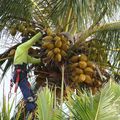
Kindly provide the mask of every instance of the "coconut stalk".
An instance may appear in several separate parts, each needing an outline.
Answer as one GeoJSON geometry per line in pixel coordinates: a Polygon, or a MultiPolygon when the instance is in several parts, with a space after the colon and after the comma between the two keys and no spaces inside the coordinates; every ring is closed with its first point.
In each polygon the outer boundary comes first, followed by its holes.
{"type": "Polygon", "coordinates": [[[64,64],[61,65],[61,71],[62,69],[61,73],[62,71],[62,75],[61,88],[61,106],[62,108],[63,100],[64,88],[64,64]]]}
{"type": "Polygon", "coordinates": [[[54,109],[56,109],[56,104],[57,106],[56,102],[57,104],[56,99],[56,86],[55,84],[54,93],[54,109]]]}

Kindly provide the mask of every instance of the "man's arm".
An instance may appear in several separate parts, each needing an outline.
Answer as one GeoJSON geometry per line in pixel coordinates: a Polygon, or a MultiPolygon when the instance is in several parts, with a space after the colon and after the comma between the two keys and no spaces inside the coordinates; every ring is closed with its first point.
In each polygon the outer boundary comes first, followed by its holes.
{"type": "Polygon", "coordinates": [[[30,63],[37,64],[41,62],[41,60],[30,56],[28,54],[28,60],[27,58],[28,61],[26,62],[30,63]]]}
{"type": "Polygon", "coordinates": [[[42,34],[43,33],[38,32],[40,33],[38,33],[29,40],[19,46],[20,47],[24,49],[28,49],[36,42],[41,38],[42,34]]]}

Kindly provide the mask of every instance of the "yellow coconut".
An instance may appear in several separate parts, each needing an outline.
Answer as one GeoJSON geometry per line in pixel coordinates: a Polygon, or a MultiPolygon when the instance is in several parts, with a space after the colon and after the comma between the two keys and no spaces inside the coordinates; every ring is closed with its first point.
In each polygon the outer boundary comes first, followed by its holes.
{"type": "Polygon", "coordinates": [[[92,90],[92,94],[95,95],[97,93],[98,89],[96,87],[92,87],[91,90],[92,90]]]}
{"type": "Polygon", "coordinates": [[[79,67],[82,69],[86,68],[87,67],[87,63],[84,61],[80,61],[79,63],[79,67]]]}
{"type": "Polygon", "coordinates": [[[53,49],[54,48],[54,44],[49,42],[44,42],[46,43],[43,43],[42,47],[48,49],[53,49]]]}
{"type": "Polygon", "coordinates": [[[69,47],[70,45],[70,41],[66,41],[66,43],[69,47]]]}
{"type": "Polygon", "coordinates": [[[93,68],[94,69],[95,68],[95,64],[91,61],[87,61],[87,66],[93,68]]]}
{"type": "Polygon", "coordinates": [[[79,58],[80,61],[87,61],[88,58],[87,57],[85,54],[81,54],[79,58]]]}
{"type": "Polygon", "coordinates": [[[65,51],[67,51],[69,48],[70,47],[66,44],[62,44],[61,49],[65,51]]]}
{"type": "Polygon", "coordinates": [[[63,50],[61,50],[61,54],[63,57],[67,56],[67,53],[63,50]]]}
{"type": "Polygon", "coordinates": [[[60,49],[58,48],[54,48],[54,52],[55,54],[60,53],[60,49]]]}
{"type": "Polygon", "coordinates": [[[75,70],[73,71],[72,72],[72,77],[75,77],[77,75],[75,70]]]}
{"type": "Polygon", "coordinates": [[[65,45],[67,43],[68,39],[62,35],[61,38],[62,41],[65,45]]]}
{"type": "Polygon", "coordinates": [[[54,48],[54,44],[53,43],[49,43],[51,44],[48,44],[47,48],[51,50],[52,49],[54,48]]]}
{"type": "Polygon", "coordinates": [[[93,82],[92,78],[88,75],[86,75],[86,78],[84,82],[88,84],[92,84],[93,82]]]}
{"type": "Polygon", "coordinates": [[[61,41],[61,38],[59,36],[55,36],[54,39],[56,41],[61,41]]]}
{"type": "Polygon", "coordinates": [[[49,28],[47,28],[46,31],[47,35],[52,35],[52,30],[49,28]]]}
{"type": "Polygon", "coordinates": [[[95,80],[94,83],[95,87],[100,87],[102,84],[103,83],[99,80],[95,80]]]}
{"type": "Polygon", "coordinates": [[[62,44],[61,40],[56,40],[55,43],[55,47],[56,47],[60,48],[62,45],[62,44]]]}
{"type": "Polygon", "coordinates": [[[72,56],[70,59],[70,61],[74,63],[79,61],[79,56],[72,56]]]}
{"type": "Polygon", "coordinates": [[[83,70],[79,68],[75,68],[75,70],[73,70],[77,73],[75,74],[79,74],[78,75],[83,73],[83,70]]]}
{"type": "Polygon", "coordinates": [[[85,81],[86,77],[86,75],[84,74],[80,74],[79,77],[79,82],[81,82],[85,81]]]}
{"type": "Polygon", "coordinates": [[[74,63],[70,65],[70,68],[73,69],[77,67],[78,67],[78,63],[74,63]]]}
{"type": "Polygon", "coordinates": [[[47,53],[47,57],[51,58],[51,60],[54,56],[54,52],[52,50],[47,53]]]}
{"type": "Polygon", "coordinates": [[[71,79],[74,81],[75,82],[79,82],[79,75],[77,75],[71,79]]]}
{"type": "Polygon", "coordinates": [[[54,56],[56,57],[54,58],[56,62],[60,62],[62,58],[60,53],[58,53],[54,56]]]}
{"type": "Polygon", "coordinates": [[[89,75],[93,75],[94,72],[92,68],[90,67],[86,67],[84,70],[85,74],[89,75]]]}
{"type": "Polygon", "coordinates": [[[49,41],[53,40],[53,37],[51,36],[46,36],[42,39],[45,41],[49,41]]]}

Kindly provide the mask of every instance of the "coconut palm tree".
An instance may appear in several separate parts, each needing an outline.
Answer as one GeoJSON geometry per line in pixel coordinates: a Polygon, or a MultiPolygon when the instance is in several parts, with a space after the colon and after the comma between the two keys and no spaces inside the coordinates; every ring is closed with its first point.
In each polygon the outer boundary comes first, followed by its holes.
{"type": "MultiPolygon", "coordinates": [[[[18,43],[20,43],[20,39],[25,36],[30,37],[36,33],[40,30],[47,29],[47,36],[52,36],[52,39],[58,37],[64,40],[67,35],[67,39],[66,41],[68,49],[63,49],[57,50],[57,52],[64,50],[64,56],[61,52],[56,61],[46,54],[52,50],[50,50],[44,46],[44,40],[47,38],[43,38],[43,39],[40,45],[36,45],[39,49],[32,49],[29,53],[33,56],[39,57],[43,59],[41,64],[37,66],[34,66],[35,68],[34,74],[37,75],[36,82],[37,83],[35,88],[37,89],[41,86],[45,85],[47,79],[49,86],[57,86],[57,93],[58,99],[61,97],[62,102],[63,100],[62,96],[66,94],[65,90],[68,85],[72,89],[78,88],[82,89],[83,88],[87,90],[91,89],[94,95],[96,90],[99,90],[105,82],[107,82],[110,76],[114,77],[115,81],[119,81],[120,75],[120,70],[119,72],[120,64],[120,46],[119,33],[120,31],[119,12],[120,0],[86,0],[47,0],[28,0],[24,1],[24,0],[19,1],[15,0],[5,0],[1,1],[0,12],[0,17],[1,39],[3,39],[6,35],[9,39],[5,39],[5,43],[8,43],[11,45],[7,51],[0,55],[0,62],[1,66],[6,60],[6,65],[3,69],[3,77],[6,72],[11,65],[13,60],[14,52],[16,48],[18,43]],[[79,61],[73,60],[73,57],[79,59],[79,61]],[[70,67],[77,64],[74,69],[70,67]],[[78,65],[78,61],[80,68],[78,71],[78,65]],[[85,70],[86,66],[90,69],[85,70]],[[11,38],[11,44],[8,42],[11,38]],[[89,64],[92,60],[92,66],[89,64]],[[72,72],[77,70],[77,73],[72,72]],[[62,90],[60,89],[62,84],[62,90]]],[[[63,45],[63,41],[61,44],[63,45]]]]}

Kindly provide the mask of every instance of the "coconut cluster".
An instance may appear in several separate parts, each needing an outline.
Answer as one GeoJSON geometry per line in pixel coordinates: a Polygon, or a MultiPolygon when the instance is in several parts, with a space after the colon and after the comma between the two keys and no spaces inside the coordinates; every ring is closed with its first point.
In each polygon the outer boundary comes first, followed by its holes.
{"type": "Polygon", "coordinates": [[[84,82],[88,84],[92,84],[93,82],[93,78],[95,66],[93,63],[94,62],[89,61],[86,55],[84,54],[80,54],[82,55],[77,55],[70,58],[70,62],[71,62],[70,68],[72,72],[72,78],[73,82],[81,83],[84,82]]]}
{"type": "Polygon", "coordinates": [[[43,43],[42,46],[46,51],[47,57],[48,59],[53,61],[56,62],[61,62],[63,58],[65,58],[67,55],[67,51],[70,47],[70,43],[68,39],[64,35],[60,34],[53,34],[53,33],[49,31],[48,33],[47,31],[47,37],[46,35],[43,39],[43,43]]]}
{"type": "Polygon", "coordinates": [[[16,35],[17,31],[21,32],[22,34],[20,35],[25,36],[27,36],[37,33],[37,31],[32,25],[25,23],[23,23],[19,24],[21,23],[13,25],[9,28],[9,30],[11,35],[14,36],[16,35]]]}

